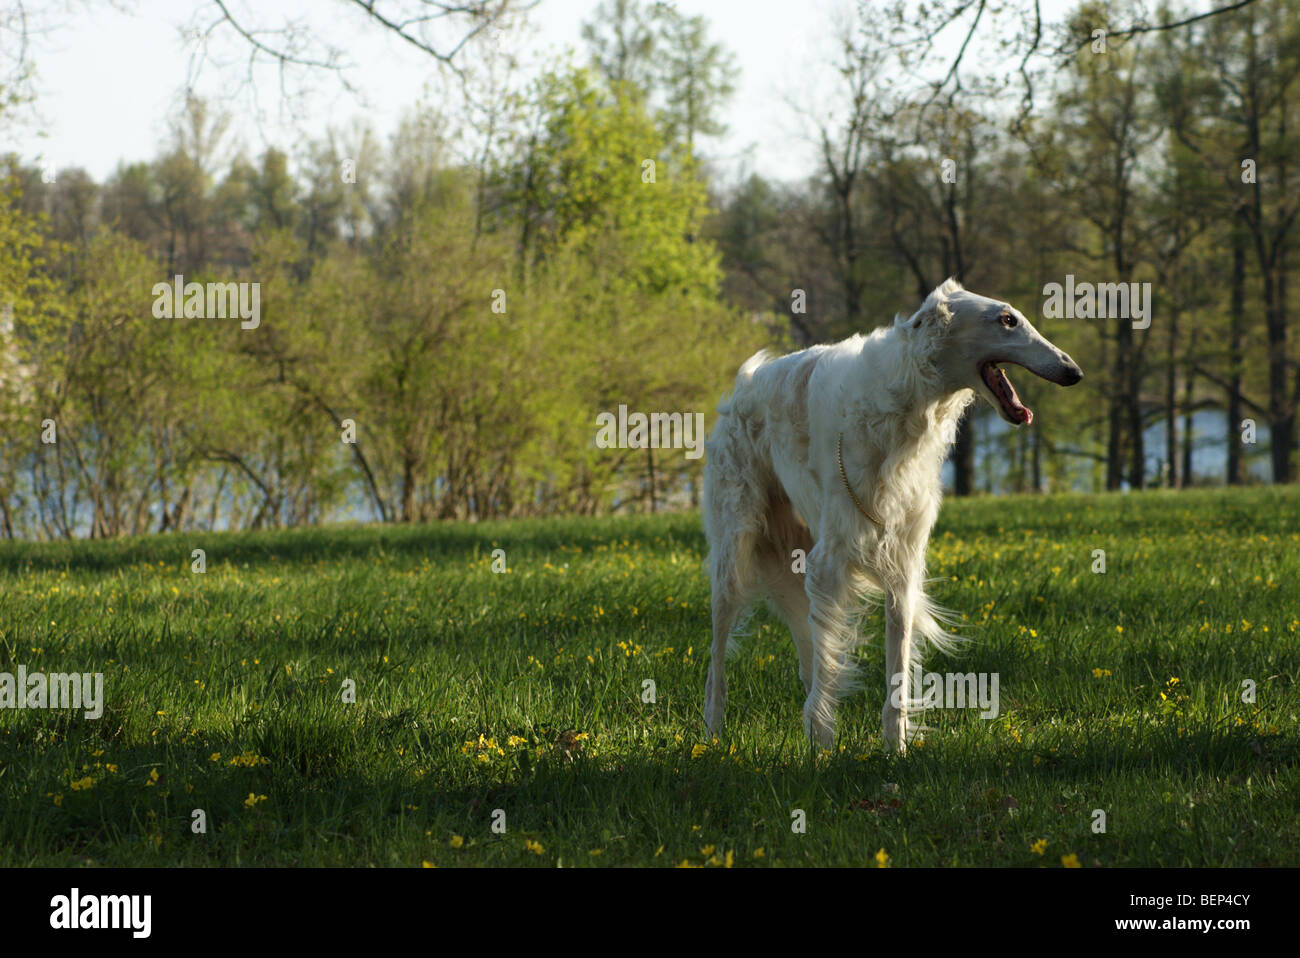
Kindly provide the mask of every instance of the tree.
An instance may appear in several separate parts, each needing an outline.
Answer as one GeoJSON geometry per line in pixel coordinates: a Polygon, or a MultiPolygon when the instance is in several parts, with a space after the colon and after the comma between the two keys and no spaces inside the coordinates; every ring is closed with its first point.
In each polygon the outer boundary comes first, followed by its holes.
{"type": "Polygon", "coordinates": [[[639,0],[602,0],[595,10],[591,19],[582,24],[581,35],[591,51],[592,62],[598,72],[612,88],[622,91],[636,91],[643,97],[649,94],[655,70],[653,57],[656,41],[655,21],[660,9],[656,6],[648,7],[639,0]]]}
{"type": "MultiPolygon", "coordinates": [[[[1236,222],[1230,232],[1233,261],[1232,336],[1233,348],[1227,380],[1230,437],[1240,429],[1241,406],[1248,403],[1241,381],[1245,270],[1244,251],[1252,253],[1258,276],[1268,351],[1268,414],[1273,481],[1292,481],[1297,406],[1300,402],[1300,370],[1293,381],[1289,339],[1288,256],[1300,203],[1293,194],[1295,138],[1294,94],[1300,75],[1300,30],[1297,26],[1294,0],[1271,0],[1254,5],[1232,17],[1216,18],[1186,37],[1182,51],[1183,76],[1165,78],[1165,90],[1172,114],[1172,126],[1181,143],[1221,176],[1228,208],[1236,222]]],[[[1229,479],[1239,478],[1239,452],[1233,449],[1229,459],[1229,479]]]]}
{"type": "MultiPolygon", "coordinates": [[[[1121,46],[1111,45],[1095,52],[1091,47],[1078,53],[1073,63],[1072,85],[1059,94],[1056,106],[1073,145],[1064,158],[1072,206],[1092,228],[1098,249],[1090,258],[1104,266],[1106,282],[1128,284],[1148,251],[1143,246],[1140,165],[1143,155],[1161,134],[1154,122],[1141,71],[1140,39],[1121,46]]],[[[1119,489],[1126,474],[1130,488],[1139,489],[1145,485],[1144,423],[1141,391],[1144,375],[1144,349],[1150,326],[1135,338],[1132,316],[1109,317],[1113,353],[1108,395],[1107,489],[1119,489]]],[[[1077,23],[1105,22],[1105,10],[1086,6],[1075,15],[1077,23]]]]}
{"type": "Polygon", "coordinates": [[[709,42],[707,21],[701,16],[688,17],[667,6],[661,16],[657,77],[665,102],[663,114],[665,128],[673,139],[684,144],[688,154],[695,154],[697,136],[719,136],[727,130],[719,115],[734,92],[737,69],[734,58],[721,44],[709,42]]]}

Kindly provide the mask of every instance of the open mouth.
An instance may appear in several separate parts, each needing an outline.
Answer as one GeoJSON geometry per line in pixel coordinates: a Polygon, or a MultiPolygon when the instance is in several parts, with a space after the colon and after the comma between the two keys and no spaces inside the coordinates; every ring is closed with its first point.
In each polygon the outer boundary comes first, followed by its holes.
{"type": "Polygon", "coordinates": [[[1027,425],[1033,422],[1033,412],[1021,402],[1012,384],[1002,369],[992,362],[985,362],[979,369],[981,377],[999,403],[1004,417],[1007,421],[1017,425],[1027,425]]]}

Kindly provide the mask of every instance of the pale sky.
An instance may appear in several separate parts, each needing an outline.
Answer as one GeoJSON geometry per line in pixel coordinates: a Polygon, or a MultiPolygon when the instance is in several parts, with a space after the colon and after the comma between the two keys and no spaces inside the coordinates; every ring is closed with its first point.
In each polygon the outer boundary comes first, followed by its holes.
{"type": "MultiPolygon", "coordinates": [[[[7,131],[0,152],[15,150],[28,162],[48,161],[58,168],[81,166],[101,183],[121,161],[153,160],[168,139],[169,120],[177,114],[194,62],[181,31],[214,21],[215,8],[209,0],[79,0],[45,15],[48,29],[33,38],[32,51],[37,73],[35,119],[7,131]]],[[[437,71],[428,57],[336,0],[227,0],[234,14],[265,25],[280,24],[284,13],[299,17],[346,52],[356,66],[347,74],[359,91],[350,95],[327,74],[317,75],[296,119],[286,110],[275,68],[264,66],[253,85],[238,89],[247,75],[248,45],[228,30],[211,47],[221,62],[201,64],[195,89],[233,114],[233,139],[253,158],[270,144],[291,152],[304,139],[362,116],[385,141],[401,115],[419,103],[426,90],[438,91],[437,71]]],[[[678,10],[707,17],[712,38],[732,51],[741,70],[736,93],[726,111],[727,136],[701,142],[701,150],[728,180],[749,169],[779,180],[803,178],[816,162],[805,124],[789,101],[825,108],[835,79],[827,63],[835,56],[834,24],[852,11],[854,0],[677,0],[678,10]]],[[[598,0],[542,0],[530,15],[528,31],[511,33],[512,41],[536,65],[554,62],[568,46],[586,59],[579,26],[592,15],[598,0]]],[[[1044,4],[1046,15],[1059,11],[1065,0],[1044,4]]]]}
{"type": "MultiPolygon", "coordinates": [[[[213,19],[204,0],[125,0],[120,11],[94,0],[70,13],[49,15],[53,28],[33,40],[37,119],[9,132],[0,152],[15,150],[27,161],[48,160],[57,168],[80,165],[100,182],[123,160],[151,160],[168,138],[169,120],[178,112],[191,68],[191,52],[182,39],[182,29],[213,19]]],[[[271,144],[291,151],[304,135],[318,135],[329,124],[342,126],[355,116],[369,120],[383,141],[395,127],[399,116],[419,102],[428,82],[437,89],[437,71],[428,57],[334,0],[266,0],[252,6],[260,23],[280,22],[279,10],[299,15],[346,50],[357,67],[348,73],[360,95],[349,94],[325,73],[314,79],[315,95],[304,102],[299,122],[284,114],[276,70],[264,67],[255,86],[260,122],[248,89],[236,90],[247,75],[247,46],[228,32],[217,46],[222,65],[202,64],[196,89],[234,114],[236,137],[252,156],[271,144]]],[[[835,0],[801,0],[801,13],[792,16],[790,0],[680,0],[677,7],[688,14],[703,13],[712,23],[711,35],[731,49],[743,72],[726,117],[732,129],[723,140],[701,144],[707,154],[725,168],[738,168],[747,149],[758,172],[779,177],[801,176],[813,161],[806,144],[798,141],[798,119],[782,98],[800,93],[803,76],[833,52],[827,45],[833,13],[848,6],[835,0]]],[[[516,38],[537,64],[552,61],[570,46],[585,60],[579,25],[592,14],[597,0],[543,0],[530,16],[530,31],[516,38]]]]}

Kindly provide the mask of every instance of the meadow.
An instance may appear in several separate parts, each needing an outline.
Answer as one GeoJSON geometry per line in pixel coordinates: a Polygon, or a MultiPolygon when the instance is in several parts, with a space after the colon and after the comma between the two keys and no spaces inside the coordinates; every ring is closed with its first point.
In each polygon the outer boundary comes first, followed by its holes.
{"type": "Polygon", "coordinates": [[[411,526],[357,526],[0,545],[0,671],[103,672],[106,706],[96,721],[69,710],[0,710],[0,865],[616,866],[1268,866],[1300,864],[1300,487],[948,500],[930,546],[931,594],[961,615],[962,652],[927,658],[927,670],[998,673],[1001,710],[990,720],[971,709],[930,710],[925,739],[902,757],[884,752],[878,722],[885,691],[879,608],[864,619],[864,689],[841,705],[837,749],[815,754],[801,732],[802,689],[788,632],[765,610],[755,614],[729,663],[728,726],[715,741],[701,719],[709,630],[709,591],[697,514],[411,526]],[[205,550],[206,572],[193,572],[193,549],[205,550]]]}

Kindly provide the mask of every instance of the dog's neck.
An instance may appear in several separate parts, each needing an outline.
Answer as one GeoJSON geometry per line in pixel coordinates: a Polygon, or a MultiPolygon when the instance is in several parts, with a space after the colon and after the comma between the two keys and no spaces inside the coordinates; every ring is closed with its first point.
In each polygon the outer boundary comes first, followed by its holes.
{"type": "Polygon", "coordinates": [[[949,446],[955,441],[957,420],[974,397],[972,389],[947,390],[932,357],[942,345],[942,337],[897,327],[879,330],[858,342],[856,356],[851,351],[844,357],[860,367],[842,379],[844,430],[838,441],[853,451],[841,454],[849,459],[856,488],[870,490],[870,506],[876,516],[930,514],[933,519],[934,497],[924,491],[938,488],[938,477],[949,446]]]}
{"type": "Polygon", "coordinates": [[[955,423],[975,395],[971,389],[950,389],[945,386],[933,359],[943,343],[941,334],[895,326],[875,333],[863,340],[858,360],[863,367],[860,374],[851,378],[854,387],[846,402],[851,418],[860,418],[877,427],[903,424],[909,434],[916,435],[937,428],[946,434],[945,423],[955,423]],[[885,379],[885,389],[878,388],[880,379],[885,379]]]}

